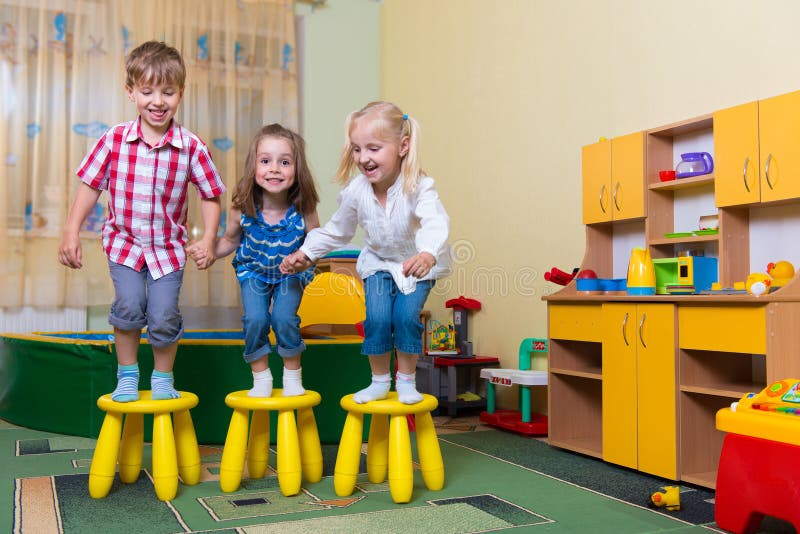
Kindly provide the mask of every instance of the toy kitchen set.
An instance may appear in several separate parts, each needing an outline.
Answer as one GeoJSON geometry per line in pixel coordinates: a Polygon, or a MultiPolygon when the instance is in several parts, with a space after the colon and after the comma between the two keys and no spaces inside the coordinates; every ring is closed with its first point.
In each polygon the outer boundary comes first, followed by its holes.
{"type": "Polygon", "coordinates": [[[715,428],[715,414],[749,392],[760,391],[775,381],[800,376],[800,274],[800,249],[796,237],[800,231],[800,90],[687,119],[598,141],[581,147],[581,199],[577,199],[585,231],[585,248],[572,279],[549,280],[564,287],[542,297],[547,306],[548,372],[548,444],[663,478],[715,488],[724,434],[715,428]]]}

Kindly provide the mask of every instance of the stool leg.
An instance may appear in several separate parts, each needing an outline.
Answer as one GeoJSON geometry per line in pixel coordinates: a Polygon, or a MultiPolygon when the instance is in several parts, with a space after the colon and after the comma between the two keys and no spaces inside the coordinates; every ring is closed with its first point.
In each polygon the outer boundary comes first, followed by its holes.
{"type": "Polygon", "coordinates": [[[116,469],[116,464],[123,418],[121,413],[106,412],[98,438],[90,468],[89,481],[89,492],[92,498],[99,499],[106,497],[111,489],[116,469]]]}
{"type": "Polygon", "coordinates": [[[323,463],[321,447],[317,425],[315,419],[314,413],[312,408],[300,408],[297,412],[297,423],[300,445],[300,451],[303,475],[308,482],[318,482],[322,479],[323,463]]]}
{"type": "Polygon", "coordinates": [[[302,477],[298,433],[293,410],[279,410],[278,415],[277,444],[277,470],[280,489],[284,496],[293,496],[300,492],[302,477]]]}
{"type": "Polygon", "coordinates": [[[243,470],[249,418],[249,410],[234,409],[232,414],[220,464],[220,487],[223,492],[232,492],[237,490],[241,481],[243,470]]]}
{"type": "Polygon", "coordinates": [[[363,414],[348,412],[343,429],[334,470],[334,488],[337,496],[348,496],[353,493],[358,475],[363,428],[363,414]]]}
{"type": "Polygon", "coordinates": [[[390,415],[388,475],[390,492],[395,503],[407,503],[411,499],[413,487],[413,471],[410,440],[407,419],[404,413],[403,415],[390,415]]]}
{"type": "Polygon", "coordinates": [[[487,385],[487,412],[491,414],[495,413],[495,384],[488,382],[487,385]]]}
{"type": "Polygon", "coordinates": [[[526,423],[531,423],[531,394],[530,387],[526,386],[520,386],[519,394],[519,398],[521,415],[521,420],[526,423]]]}
{"type": "Polygon", "coordinates": [[[198,445],[196,435],[191,416],[188,410],[180,410],[173,413],[173,419],[178,466],[178,470],[183,483],[187,485],[194,485],[200,482],[201,465],[198,445]]]}
{"type": "Polygon", "coordinates": [[[247,460],[248,470],[250,478],[257,479],[263,478],[266,472],[269,459],[270,424],[269,411],[265,410],[255,410],[253,413],[250,428],[247,452],[247,460]]]}
{"type": "Polygon", "coordinates": [[[119,454],[119,472],[120,480],[124,483],[132,483],[136,482],[140,474],[141,468],[143,445],[143,414],[137,413],[129,413],[125,417],[119,454]]]}
{"type": "Polygon", "coordinates": [[[154,413],[153,430],[152,457],[154,486],[158,498],[163,501],[168,501],[173,499],[177,493],[178,479],[177,459],[175,441],[172,424],[171,413],[154,413]]]}
{"type": "Polygon", "coordinates": [[[382,414],[372,414],[368,442],[366,463],[367,463],[368,480],[373,483],[382,483],[386,478],[387,473],[389,444],[388,438],[389,432],[389,419],[388,415],[382,414]]]}
{"type": "Polygon", "coordinates": [[[416,428],[417,446],[420,465],[422,476],[427,488],[434,491],[442,490],[444,483],[444,468],[439,444],[432,418],[429,412],[416,414],[416,428]]]}

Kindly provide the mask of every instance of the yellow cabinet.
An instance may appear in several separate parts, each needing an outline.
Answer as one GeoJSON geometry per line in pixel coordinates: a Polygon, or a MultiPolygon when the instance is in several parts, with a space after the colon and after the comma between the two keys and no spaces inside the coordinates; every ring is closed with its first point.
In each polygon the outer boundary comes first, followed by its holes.
{"type": "Polygon", "coordinates": [[[583,224],[590,224],[632,219],[644,217],[644,131],[599,142],[582,147],[583,211],[583,224]]]}
{"type": "Polygon", "coordinates": [[[800,198],[800,152],[796,149],[800,142],[800,91],[791,93],[714,112],[715,180],[716,206],[721,207],[743,205],[800,198]]]}
{"type": "Polygon", "coordinates": [[[670,479],[677,479],[677,442],[675,345],[675,306],[671,304],[606,303],[602,305],[603,325],[602,362],[602,442],[603,460],[670,479]]]}

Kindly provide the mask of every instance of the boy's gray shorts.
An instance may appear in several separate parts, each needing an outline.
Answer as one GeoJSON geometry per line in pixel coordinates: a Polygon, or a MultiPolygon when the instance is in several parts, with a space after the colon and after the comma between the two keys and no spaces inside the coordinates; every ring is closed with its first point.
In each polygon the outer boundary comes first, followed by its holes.
{"type": "Polygon", "coordinates": [[[183,323],[178,303],[183,276],[183,270],[176,271],[154,280],[146,268],[138,272],[129,267],[109,262],[110,273],[115,290],[115,297],[109,313],[109,324],[122,330],[140,330],[147,325],[147,337],[152,346],[158,348],[170,345],[178,341],[183,333],[183,323]]]}

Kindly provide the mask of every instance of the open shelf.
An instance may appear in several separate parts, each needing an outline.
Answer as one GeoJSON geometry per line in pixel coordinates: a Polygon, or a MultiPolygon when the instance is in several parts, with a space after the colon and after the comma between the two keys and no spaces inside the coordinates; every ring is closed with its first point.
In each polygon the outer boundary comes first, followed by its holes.
{"type": "Polygon", "coordinates": [[[569,340],[551,339],[549,358],[550,371],[587,377],[601,377],[602,369],[602,348],[601,343],[569,340]]]}
{"type": "Polygon", "coordinates": [[[549,437],[548,441],[551,445],[600,458],[602,457],[602,381],[578,376],[550,373],[549,388],[549,406],[569,406],[569,409],[551,410],[549,416],[549,437]]]}
{"type": "Polygon", "coordinates": [[[761,391],[766,385],[766,356],[762,354],[758,355],[724,352],[680,349],[679,362],[680,377],[679,382],[681,391],[722,397],[729,399],[737,400],[747,393],[761,391]]]}
{"type": "Polygon", "coordinates": [[[731,398],[724,396],[708,395],[682,391],[679,398],[680,412],[680,422],[681,480],[707,487],[715,488],[716,482],[716,473],[725,433],[717,430],[715,420],[717,411],[730,405],[731,398]]]}
{"type": "Polygon", "coordinates": [[[704,175],[686,178],[679,178],[665,182],[652,183],[648,185],[648,189],[652,191],[672,191],[700,187],[708,185],[713,185],[714,181],[714,174],[707,174],[709,175],[704,175]]]}

